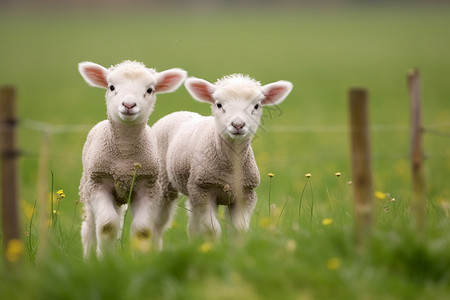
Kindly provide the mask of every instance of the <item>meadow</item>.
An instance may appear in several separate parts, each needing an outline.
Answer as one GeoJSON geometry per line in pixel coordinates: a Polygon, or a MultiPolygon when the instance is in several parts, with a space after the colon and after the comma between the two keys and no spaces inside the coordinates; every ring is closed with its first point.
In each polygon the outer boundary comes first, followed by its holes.
{"type": "MultiPolygon", "coordinates": [[[[447,299],[450,294],[450,186],[448,182],[450,166],[450,7],[370,7],[215,10],[116,9],[28,10],[0,11],[0,85],[11,84],[17,88],[20,121],[19,141],[23,154],[20,159],[20,195],[23,238],[25,245],[22,261],[13,267],[0,266],[0,295],[8,299],[233,299],[447,299]],[[283,79],[293,82],[295,88],[285,102],[265,112],[261,127],[252,144],[261,174],[261,183],[257,191],[259,199],[247,236],[236,235],[222,219],[225,232],[220,244],[187,241],[184,197],[179,198],[179,208],[173,225],[164,237],[165,249],[161,252],[135,253],[126,233],[117,253],[100,260],[83,261],[79,231],[81,220],[78,186],[81,175],[81,151],[89,127],[105,118],[104,91],[86,85],[77,70],[77,63],[86,60],[109,66],[126,59],[137,60],[160,71],[174,67],[186,69],[190,75],[212,81],[231,73],[249,74],[264,84],[283,79]],[[374,221],[372,233],[364,250],[355,248],[349,146],[347,92],[354,85],[369,89],[374,187],[374,221]],[[422,77],[424,144],[426,154],[427,224],[424,236],[417,235],[410,210],[411,183],[409,161],[409,103],[406,85],[406,71],[418,67],[422,77]],[[41,178],[37,170],[42,147],[50,150],[47,177],[55,210],[44,239],[36,220],[46,207],[34,207],[41,178]],[[55,193],[64,190],[64,199],[55,193]]],[[[150,125],[166,114],[179,110],[196,111],[205,115],[211,113],[208,105],[194,101],[182,86],[176,93],[159,95],[150,125]]]]}

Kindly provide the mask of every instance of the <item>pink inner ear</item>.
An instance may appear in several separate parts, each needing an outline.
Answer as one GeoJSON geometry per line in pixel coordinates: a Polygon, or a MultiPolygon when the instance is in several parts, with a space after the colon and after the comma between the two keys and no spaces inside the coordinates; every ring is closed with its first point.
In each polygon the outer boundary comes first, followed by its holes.
{"type": "Polygon", "coordinates": [[[166,90],[170,90],[180,79],[180,76],[176,74],[172,74],[170,75],[164,76],[164,80],[159,83],[158,84],[155,89],[158,92],[162,92],[166,90]]]}
{"type": "Polygon", "coordinates": [[[191,86],[191,90],[195,92],[196,96],[201,99],[207,101],[214,103],[214,99],[212,98],[211,93],[207,85],[203,83],[192,83],[191,86]]]}
{"type": "Polygon", "coordinates": [[[286,88],[281,86],[277,87],[275,87],[271,88],[265,96],[264,100],[262,102],[263,105],[268,104],[272,104],[272,103],[277,101],[280,97],[281,96],[286,92],[286,88]]]}
{"type": "Polygon", "coordinates": [[[85,70],[87,77],[97,85],[107,88],[108,85],[106,79],[106,74],[100,69],[96,67],[87,67],[85,70]]]}

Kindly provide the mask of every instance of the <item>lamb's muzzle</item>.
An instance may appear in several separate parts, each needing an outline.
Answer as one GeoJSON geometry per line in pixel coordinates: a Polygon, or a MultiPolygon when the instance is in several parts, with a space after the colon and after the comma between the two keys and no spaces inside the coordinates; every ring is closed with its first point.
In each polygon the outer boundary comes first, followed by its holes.
{"type": "Polygon", "coordinates": [[[123,102],[122,105],[129,110],[133,108],[134,107],[136,107],[136,103],[130,103],[130,104],[123,102]]]}

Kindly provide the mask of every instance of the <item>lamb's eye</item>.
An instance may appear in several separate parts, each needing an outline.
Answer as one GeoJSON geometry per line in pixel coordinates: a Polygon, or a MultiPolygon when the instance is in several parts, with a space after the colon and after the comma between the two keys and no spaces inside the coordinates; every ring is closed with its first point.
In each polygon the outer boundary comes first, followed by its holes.
{"type": "Polygon", "coordinates": [[[261,106],[258,104],[257,103],[254,107],[255,110],[259,110],[257,109],[261,106]]]}
{"type": "Polygon", "coordinates": [[[147,91],[148,94],[151,94],[153,90],[152,88],[148,88],[147,91]]]}
{"type": "Polygon", "coordinates": [[[114,85],[112,85],[109,87],[110,91],[114,91],[115,89],[114,85]]]}
{"type": "Polygon", "coordinates": [[[219,107],[219,109],[223,107],[221,103],[217,103],[216,105],[218,109],[219,107]]]}

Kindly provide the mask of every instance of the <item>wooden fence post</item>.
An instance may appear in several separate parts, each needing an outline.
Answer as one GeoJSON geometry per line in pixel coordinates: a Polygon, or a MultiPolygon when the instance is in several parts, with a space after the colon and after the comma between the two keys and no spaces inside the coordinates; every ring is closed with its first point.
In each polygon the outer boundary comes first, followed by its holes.
{"type": "Polygon", "coordinates": [[[415,219],[417,230],[420,234],[424,234],[426,207],[425,184],[423,162],[423,150],[422,135],[423,131],[421,115],[420,80],[419,71],[415,69],[408,72],[407,80],[410,98],[410,102],[411,118],[410,122],[411,138],[411,166],[413,191],[412,194],[412,208],[415,219]]]}
{"type": "Polygon", "coordinates": [[[368,92],[364,89],[351,89],[349,92],[349,97],[351,144],[352,178],[352,182],[354,193],[355,233],[356,242],[359,247],[363,247],[365,238],[369,235],[372,221],[373,195],[370,144],[368,109],[368,92]]]}
{"type": "Polygon", "coordinates": [[[21,243],[21,239],[19,223],[18,204],[18,187],[17,158],[19,154],[16,144],[16,129],[17,123],[15,89],[12,87],[0,87],[0,140],[1,162],[1,176],[2,230],[3,250],[8,262],[16,262],[20,257],[24,247],[21,243]],[[15,245],[14,249],[9,248],[11,245],[15,245]]]}

